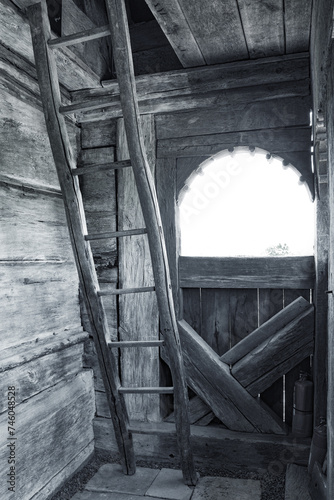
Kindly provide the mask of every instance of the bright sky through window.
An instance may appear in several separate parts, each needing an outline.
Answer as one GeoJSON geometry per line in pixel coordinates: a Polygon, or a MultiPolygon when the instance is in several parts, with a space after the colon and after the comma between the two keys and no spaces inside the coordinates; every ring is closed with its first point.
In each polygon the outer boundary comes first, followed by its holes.
{"type": "Polygon", "coordinates": [[[223,152],[202,164],[201,172],[193,177],[186,192],[181,195],[180,210],[181,236],[181,255],[196,256],[262,256],[275,255],[275,249],[285,249],[284,253],[297,256],[313,254],[314,236],[314,205],[311,201],[307,186],[299,181],[300,174],[291,167],[283,167],[282,160],[272,158],[268,160],[264,151],[256,149],[254,153],[238,149],[232,153],[223,152]]]}

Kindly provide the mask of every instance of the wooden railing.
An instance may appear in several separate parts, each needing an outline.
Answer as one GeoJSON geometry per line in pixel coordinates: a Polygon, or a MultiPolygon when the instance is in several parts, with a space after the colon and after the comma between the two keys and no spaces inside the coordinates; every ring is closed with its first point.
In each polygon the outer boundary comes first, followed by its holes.
{"type": "MultiPolygon", "coordinates": [[[[189,257],[181,256],[179,262],[179,277],[183,300],[183,317],[218,354],[222,355],[262,324],[300,296],[311,302],[315,279],[315,266],[313,257],[223,258],[197,257],[189,257]]],[[[293,387],[300,370],[311,371],[310,359],[308,358],[274,383],[271,387],[261,394],[261,398],[284,420],[291,426],[293,398],[293,387]]]]}

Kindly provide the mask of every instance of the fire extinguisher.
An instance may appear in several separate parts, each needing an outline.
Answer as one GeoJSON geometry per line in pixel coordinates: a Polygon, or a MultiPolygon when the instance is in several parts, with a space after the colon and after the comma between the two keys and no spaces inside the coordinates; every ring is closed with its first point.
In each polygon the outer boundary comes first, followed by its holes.
{"type": "Polygon", "coordinates": [[[292,431],[293,436],[308,437],[312,436],[313,424],[313,382],[309,380],[306,372],[301,371],[300,373],[299,380],[295,382],[293,397],[293,408],[292,431]]]}
{"type": "Polygon", "coordinates": [[[320,417],[320,424],[315,428],[314,433],[312,439],[310,452],[308,466],[308,473],[312,474],[313,469],[315,462],[318,462],[320,466],[322,466],[327,452],[327,429],[326,420],[324,417],[320,417]]]}

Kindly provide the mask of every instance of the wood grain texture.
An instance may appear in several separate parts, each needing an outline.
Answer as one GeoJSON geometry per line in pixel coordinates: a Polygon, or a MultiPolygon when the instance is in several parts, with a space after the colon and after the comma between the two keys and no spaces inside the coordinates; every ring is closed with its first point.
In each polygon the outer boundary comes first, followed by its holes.
{"type": "MultiPolygon", "coordinates": [[[[214,427],[203,427],[195,425],[191,427],[191,438],[195,461],[198,466],[207,467],[218,471],[224,469],[227,463],[230,471],[238,471],[243,470],[261,473],[265,472],[277,462],[277,457],[293,457],[294,462],[301,465],[307,465],[310,447],[310,439],[297,439],[287,436],[279,436],[250,433],[241,433],[214,427]]],[[[138,434],[134,436],[134,443],[137,456],[143,459],[152,461],[151,463],[161,462],[178,467],[179,459],[177,453],[176,439],[169,433],[168,435],[150,436],[138,434]]],[[[107,419],[100,418],[94,420],[94,426],[97,450],[117,451],[115,441],[109,428],[107,419]]],[[[174,424],[160,423],[171,431],[174,424]]],[[[288,460],[284,458],[282,464],[283,470],[288,460]]]]}
{"type": "Polygon", "coordinates": [[[228,61],[246,59],[248,58],[248,52],[241,22],[236,2],[233,0],[228,0],[222,3],[218,0],[215,0],[206,5],[204,9],[201,3],[195,2],[191,4],[185,0],[178,0],[181,6],[191,30],[205,59],[206,64],[215,64],[228,61]]]}
{"type": "Polygon", "coordinates": [[[183,313],[182,317],[201,337],[202,327],[201,299],[201,289],[193,288],[183,288],[182,293],[183,313]]]}
{"type": "Polygon", "coordinates": [[[284,4],[285,12],[285,27],[286,49],[286,53],[301,52],[308,51],[310,42],[310,32],[312,4],[312,0],[285,0],[284,4]]]}
{"type": "Polygon", "coordinates": [[[272,337],[262,343],[239,361],[232,366],[232,375],[245,387],[253,386],[251,392],[254,396],[267,387],[261,387],[261,382],[258,383],[258,387],[255,388],[255,381],[260,380],[265,373],[268,380],[268,372],[272,372],[273,379],[278,378],[282,374],[279,365],[288,359],[290,361],[304,346],[313,342],[314,326],[314,310],[311,305],[309,310],[303,313],[286,326],[272,337]]]}
{"type": "MultiPolygon", "coordinates": [[[[231,343],[230,322],[230,294],[229,290],[213,289],[201,289],[201,336],[214,351],[220,356],[227,352],[230,348],[231,343]]],[[[195,326],[193,330],[197,331],[195,326]]]]}
{"type": "Polygon", "coordinates": [[[238,0],[239,9],[246,41],[250,58],[254,58],[265,57],[284,54],[285,50],[285,44],[283,0],[268,0],[264,2],[260,0],[253,1],[249,0],[238,0]]]}
{"type": "Polygon", "coordinates": [[[210,407],[217,417],[232,430],[241,430],[251,432],[277,433],[281,434],[285,432],[283,427],[268,409],[261,406],[242,387],[231,375],[228,366],[220,361],[219,357],[184,320],[178,322],[183,352],[188,384],[210,407]]]}
{"type": "Polygon", "coordinates": [[[81,124],[81,147],[83,150],[87,149],[96,148],[101,148],[112,147],[116,145],[116,120],[107,120],[102,122],[81,124]]]}
{"type": "Polygon", "coordinates": [[[258,298],[257,289],[242,289],[230,290],[229,305],[230,336],[230,345],[232,347],[241,341],[257,328],[258,324],[258,298]]]}
{"type": "MultiPolygon", "coordinates": [[[[65,480],[71,472],[71,466],[67,472],[65,467],[83,450],[89,445],[94,438],[93,434],[92,421],[94,414],[94,399],[91,373],[85,372],[60,383],[21,403],[19,392],[16,409],[16,413],[19,420],[19,432],[21,436],[20,453],[17,453],[16,471],[20,471],[20,480],[16,484],[16,494],[23,498],[28,498],[36,494],[55,476],[65,469],[61,479],[65,480]]],[[[3,432],[1,440],[1,472],[6,476],[8,465],[7,460],[8,452],[6,434],[3,432]]],[[[0,491],[3,498],[7,496],[7,483],[3,480],[0,491]]],[[[2,428],[6,428],[7,416],[5,412],[0,418],[2,428]]]]}
{"type": "MultiPolygon", "coordinates": [[[[221,360],[229,364],[234,364],[240,360],[264,341],[267,340],[275,334],[302,313],[308,310],[310,306],[308,301],[301,297],[285,307],[282,311],[270,318],[259,327],[251,333],[222,356],[221,360]]],[[[272,306],[268,305],[268,310],[272,312],[278,309],[281,293],[279,289],[277,295],[271,294],[273,301],[272,306]]],[[[260,308],[260,314],[262,318],[262,313],[260,308]]]]}
{"type": "MultiPolygon", "coordinates": [[[[34,59],[29,26],[26,16],[9,0],[2,0],[0,6],[0,22],[3,27],[0,37],[0,41],[7,47],[15,47],[15,52],[34,64],[34,59]]],[[[99,84],[99,78],[83,63],[78,60],[70,49],[64,48],[60,50],[56,56],[60,71],[60,81],[68,90],[74,90],[88,86],[95,86],[99,84]]]]}
{"type": "Polygon", "coordinates": [[[160,0],[156,1],[150,0],[146,0],[147,3],[174,50],[177,56],[184,67],[200,66],[205,64],[205,61],[187,20],[185,16],[179,0],[160,0]]]}
{"type": "Polygon", "coordinates": [[[249,146],[258,147],[277,155],[284,152],[306,151],[310,144],[311,140],[311,127],[304,128],[278,129],[271,129],[254,131],[232,132],[224,134],[198,135],[200,136],[164,139],[159,140],[157,144],[157,158],[176,157],[179,159],[183,157],[211,156],[225,149],[241,146],[249,146]]]}
{"type": "Polygon", "coordinates": [[[247,103],[236,105],[230,110],[202,110],[171,114],[161,114],[156,117],[157,135],[158,140],[161,139],[195,136],[205,133],[205,135],[237,131],[278,128],[293,126],[300,126],[309,125],[309,117],[310,101],[309,97],[289,97],[270,101],[247,103]]]}
{"type": "MultiPolygon", "coordinates": [[[[259,325],[262,325],[277,313],[283,309],[284,302],[283,301],[283,290],[273,289],[259,289],[259,325]]],[[[268,387],[265,391],[261,393],[261,399],[276,412],[275,413],[283,419],[283,376],[274,382],[272,386],[268,387]]]]}
{"type": "Polygon", "coordinates": [[[313,288],[315,276],[313,257],[261,258],[225,258],[189,257],[181,256],[179,261],[180,271],[180,287],[209,288],[299,288],[313,288]]]}
{"type": "MultiPolygon", "coordinates": [[[[119,340],[154,340],[159,338],[159,320],[156,297],[154,293],[144,294],[139,293],[126,296],[119,296],[119,340]]],[[[119,249],[119,289],[138,287],[154,286],[152,267],[147,235],[139,235],[121,238],[118,243],[119,249]]],[[[157,385],[159,380],[159,361],[157,348],[131,348],[123,352],[120,358],[121,366],[121,377],[122,385],[130,387],[157,385]]],[[[136,185],[132,169],[125,169],[118,172],[118,227],[121,231],[145,226],[136,185]]],[[[159,395],[144,395],[134,394],[125,396],[130,419],[156,421],[160,420],[159,395]]],[[[154,175],[155,166],[154,143],[154,131],[152,117],[148,116],[141,119],[146,149],[149,155],[149,163],[154,175]]],[[[129,156],[123,121],[119,121],[117,131],[117,160],[127,160],[129,156]]]]}

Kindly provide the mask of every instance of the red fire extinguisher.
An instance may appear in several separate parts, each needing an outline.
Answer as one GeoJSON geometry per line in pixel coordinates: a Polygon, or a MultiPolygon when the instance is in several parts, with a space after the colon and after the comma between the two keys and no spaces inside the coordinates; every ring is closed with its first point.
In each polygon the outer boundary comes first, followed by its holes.
{"type": "Polygon", "coordinates": [[[309,380],[306,372],[301,371],[300,373],[299,380],[295,382],[293,397],[293,408],[292,431],[293,436],[308,437],[312,436],[313,424],[313,382],[309,380]]]}

